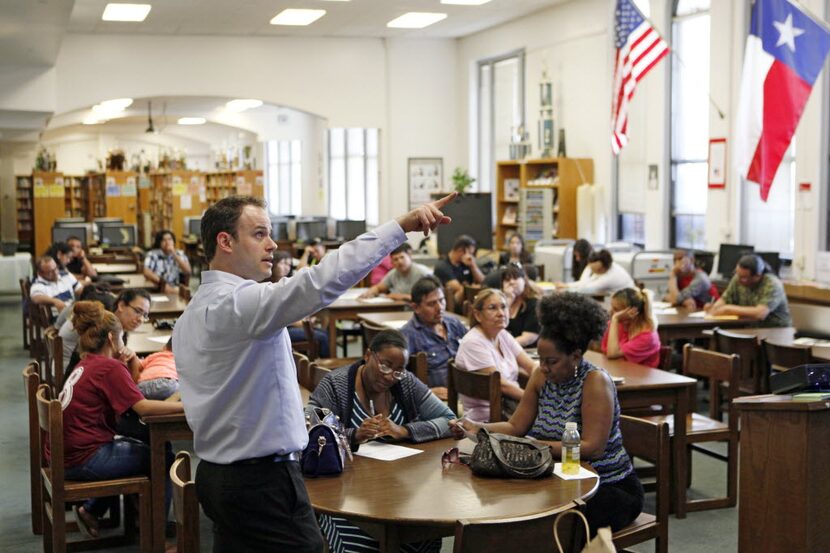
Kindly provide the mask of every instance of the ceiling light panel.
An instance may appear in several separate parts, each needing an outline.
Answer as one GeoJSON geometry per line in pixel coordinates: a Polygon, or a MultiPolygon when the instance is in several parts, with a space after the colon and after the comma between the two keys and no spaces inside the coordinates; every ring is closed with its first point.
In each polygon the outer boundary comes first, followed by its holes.
{"type": "Polygon", "coordinates": [[[201,125],[206,123],[206,119],[202,117],[180,117],[177,122],[180,125],[201,125]]]}
{"type": "Polygon", "coordinates": [[[475,6],[482,5],[491,1],[492,0],[441,0],[441,4],[454,5],[470,5],[475,6]]]}
{"type": "Polygon", "coordinates": [[[106,6],[102,15],[102,20],[107,21],[134,22],[143,22],[151,10],[151,4],[108,3],[106,6]]]}
{"type": "Polygon", "coordinates": [[[282,11],[269,21],[273,25],[298,26],[304,26],[309,25],[326,14],[326,10],[320,9],[294,9],[290,8],[282,11]]]}
{"type": "Polygon", "coordinates": [[[421,12],[408,12],[388,22],[386,27],[393,28],[399,28],[418,29],[427,27],[440,21],[446,18],[447,14],[443,13],[421,12]]]}

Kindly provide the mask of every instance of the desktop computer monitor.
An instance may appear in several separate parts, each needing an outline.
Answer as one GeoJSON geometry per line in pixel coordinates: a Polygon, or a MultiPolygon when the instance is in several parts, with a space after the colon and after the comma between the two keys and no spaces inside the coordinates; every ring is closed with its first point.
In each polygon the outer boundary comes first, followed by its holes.
{"type": "Polygon", "coordinates": [[[738,261],[743,255],[754,252],[754,247],[750,245],[728,244],[721,244],[719,249],[718,260],[718,273],[725,279],[730,279],[733,275],[738,261]]]}
{"type": "Polygon", "coordinates": [[[328,238],[328,226],[326,220],[313,220],[309,221],[298,221],[296,224],[296,242],[306,242],[315,238],[319,238],[324,240],[328,238]]]}
{"type": "Polygon", "coordinates": [[[67,223],[56,223],[52,230],[52,243],[61,242],[65,242],[72,237],[78,238],[81,240],[83,247],[87,247],[91,243],[92,233],[90,223],[77,222],[67,223]]]}
{"type": "Polygon", "coordinates": [[[272,219],[271,221],[272,227],[271,236],[273,240],[278,241],[284,241],[289,240],[289,220],[285,219],[272,219]]]}
{"type": "Polygon", "coordinates": [[[335,230],[336,237],[348,241],[355,239],[358,236],[366,232],[366,220],[338,220],[336,223],[336,232],[335,230]]]}
{"type": "Polygon", "coordinates": [[[201,238],[201,217],[188,216],[184,218],[184,231],[185,235],[193,236],[199,239],[201,238]]]}
{"type": "Polygon", "coordinates": [[[754,252],[759,256],[769,265],[775,275],[778,276],[780,272],[781,265],[781,261],[780,256],[778,252],[754,252]]]}
{"type": "Polygon", "coordinates": [[[100,242],[102,246],[110,248],[133,248],[136,244],[137,230],[135,225],[130,224],[110,225],[108,224],[100,229],[100,242]]]}

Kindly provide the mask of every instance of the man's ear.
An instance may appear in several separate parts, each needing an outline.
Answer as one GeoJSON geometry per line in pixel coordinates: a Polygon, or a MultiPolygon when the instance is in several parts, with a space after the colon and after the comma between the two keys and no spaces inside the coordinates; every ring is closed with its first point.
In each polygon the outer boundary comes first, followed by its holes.
{"type": "Polygon", "coordinates": [[[224,232],[220,232],[217,236],[217,249],[221,250],[226,253],[232,253],[233,247],[232,242],[233,238],[230,233],[224,232]]]}

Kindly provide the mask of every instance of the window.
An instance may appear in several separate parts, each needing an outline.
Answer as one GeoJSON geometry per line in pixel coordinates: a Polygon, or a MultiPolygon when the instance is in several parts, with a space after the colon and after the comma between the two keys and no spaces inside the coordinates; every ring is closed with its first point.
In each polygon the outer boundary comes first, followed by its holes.
{"type": "Polygon", "coordinates": [[[494,170],[496,161],[510,159],[509,145],[512,137],[521,128],[525,129],[525,97],[524,90],[525,56],[524,51],[518,51],[478,62],[478,95],[477,178],[480,191],[494,190],[494,170]]]}
{"type": "Polygon", "coordinates": [[[619,240],[643,247],[645,246],[645,214],[641,213],[625,213],[621,212],[619,216],[619,240]]]}
{"type": "Polygon", "coordinates": [[[672,32],[671,149],[671,187],[670,242],[673,247],[686,248],[703,248],[705,244],[705,217],[707,205],[709,118],[710,26],[709,0],[679,0],[673,20],[672,32]]]}
{"type": "Polygon", "coordinates": [[[329,215],[335,219],[364,220],[370,225],[379,225],[379,133],[378,129],[349,128],[351,129],[336,128],[328,130],[329,215]]]}
{"type": "Polygon", "coordinates": [[[269,140],[266,145],[266,170],[265,174],[269,212],[274,215],[300,215],[302,207],[301,186],[302,171],[301,140],[269,140]]]}
{"type": "Polygon", "coordinates": [[[756,251],[776,251],[783,257],[791,258],[794,250],[795,204],[796,189],[795,182],[795,137],[789,147],[774,178],[767,202],[763,202],[760,197],[760,186],[742,180],[743,229],[742,242],[753,245],[756,251]]]}

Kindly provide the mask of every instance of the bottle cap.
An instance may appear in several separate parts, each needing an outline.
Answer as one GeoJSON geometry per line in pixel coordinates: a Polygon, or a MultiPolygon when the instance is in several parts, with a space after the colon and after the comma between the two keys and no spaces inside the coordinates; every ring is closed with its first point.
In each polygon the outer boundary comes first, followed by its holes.
{"type": "Polygon", "coordinates": [[[577,423],[575,422],[566,422],[565,426],[565,430],[577,430],[577,423]]]}

